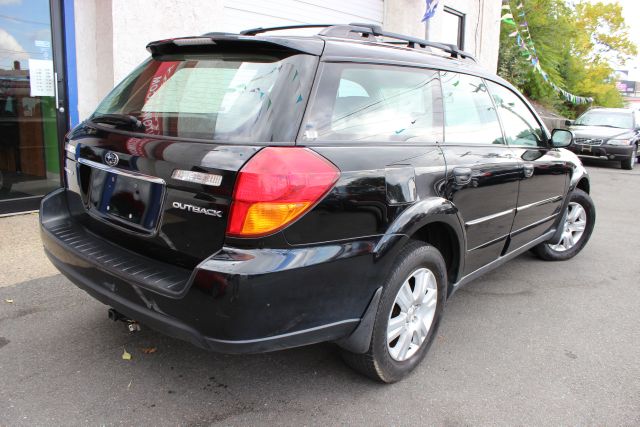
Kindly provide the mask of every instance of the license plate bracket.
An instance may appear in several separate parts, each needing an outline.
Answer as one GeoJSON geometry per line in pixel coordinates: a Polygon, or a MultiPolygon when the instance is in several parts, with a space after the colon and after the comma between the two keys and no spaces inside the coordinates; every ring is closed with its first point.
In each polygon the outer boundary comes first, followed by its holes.
{"type": "Polygon", "coordinates": [[[102,219],[123,226],[148,233],[153,233],[158,227],[164,195],[165,185],[161,182],[155,182],[126,173],[121,173],[114,169],[92,167],[91,169],[88,199],[88,209],[89,213],[102,219]]]}

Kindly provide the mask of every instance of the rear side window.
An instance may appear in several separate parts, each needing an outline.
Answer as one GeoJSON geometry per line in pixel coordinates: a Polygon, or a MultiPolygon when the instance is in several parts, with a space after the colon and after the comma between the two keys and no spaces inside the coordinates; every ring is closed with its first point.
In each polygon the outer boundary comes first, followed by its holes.
{"type": "Polygon", "coordinates": [[[264,55],[231,54],[163,56],[162,60],[150,59],[143,64],[114,89],[99,106],[95,114],[124,114],[134,116],[143,122],[147,134],[234,142],[273,141],[293,141],[298,130],[314,74],[317,58],[307,55],[293,55],[283,59],[264,55]]]}
{"type": "Polygon", "coordinates": [[[538,122],[533,114],[530,110],[518,96],[510,90],[502,86],[492,82],[488,82],[487,84],[492,95],[500,117],[508,144],[518,146],[527,146],[534,147],[545,146],[543,138],[543,132],[538,122]]]}
{"type": "Polygon", "coordinates": [[[437,71],[388,66],[330,63],[325,66],[318,88],[317,94],[305,124],[303,138],[307,140],[362,141],[435,142],[442,141],[442,113],[440,88],[437,71]]]}
{"type": "Polygon", "coordinates": [[[484,81],[477,77],[449,72],[441,72],[445,115],[445,141],[449,143],[470,144],[504,144],[501,127],[496,112],[484,81]]]}

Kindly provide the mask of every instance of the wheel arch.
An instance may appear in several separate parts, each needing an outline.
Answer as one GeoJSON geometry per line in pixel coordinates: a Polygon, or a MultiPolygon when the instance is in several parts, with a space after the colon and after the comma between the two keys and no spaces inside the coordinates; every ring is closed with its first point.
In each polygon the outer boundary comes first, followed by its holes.
{"type": "Polygon", "coordinates": [[[389,251],[396,252],[410,239],[420,240],[437,248],[442,254],[447,266],[449,292],[453,283],[455,283],[464,267],[464,254],[466,247],[466,234],[456,206],[450,201],[439,197],[434,197],[417,202],[406,209],[394,220],[375,250],[376,254],[380,256],[389,251]]]}
{"type": "Polygon", "coordinates": [[[590,178],[588,173],[585,167],[579,162],[574,165],[573,170],[570,177],[569,187],[567,192],[567,196],[575,189],[577,188],[589,194],[590,192],[590,178]]]}
{"type": "Polygon", "coordinates": [[[450,224],[438,220],[428,223],[419,229],[410,237],[413,239],[422,241],[435,247],[440,252],[444,259],[447,267],[448,286],[456,282],[459,278],[459,276],[462,254],[460,250],[460,243],[458,240],[456,232],[450,224]]]}
{"type": "Polygon", "coordinates": [[[586,176],[582,176],[578,182],[577,181],[576,188],[577,188],[583,191],[588,194],[590,193],[590,184],[589,180],[586,176]]]}

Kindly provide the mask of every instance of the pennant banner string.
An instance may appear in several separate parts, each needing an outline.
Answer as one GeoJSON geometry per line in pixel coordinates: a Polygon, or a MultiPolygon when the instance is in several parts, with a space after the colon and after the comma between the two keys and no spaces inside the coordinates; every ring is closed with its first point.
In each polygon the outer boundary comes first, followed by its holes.
{"type": "Polygon", "coordinates": [[[515,37],[516,44],[521,50],[523,55],[526,56],[528,61],[534,70],[540,74],[545,82],[546,82],[565,99],[575,104],[584,104],[593,102],[593,97],[583,97],[572,94],[558,86],[558,85],[551,81],[547,73],[541,68],[535,45],[531,37],[522,1],[515,8],[520,11],[517,16],[521,18],[522,21],[519,25],[515,20],[510,4],[509,0],[503,0],[502,10],[504,11],[500,21],[505,24],[513,27],[509,34],[510,39],[515,37]]]}

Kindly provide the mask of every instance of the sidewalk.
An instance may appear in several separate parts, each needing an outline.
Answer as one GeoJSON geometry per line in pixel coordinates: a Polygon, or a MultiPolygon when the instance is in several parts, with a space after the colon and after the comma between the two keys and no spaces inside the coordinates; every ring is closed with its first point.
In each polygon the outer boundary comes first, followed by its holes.
{"type": "Polygon", "coordinates": [[[37,213],[19,215],[0,218],[0,265],[0,287],[8,286],[30,280],[59,274],[46,257],[43,250],[39,234],[37,213]]]}

